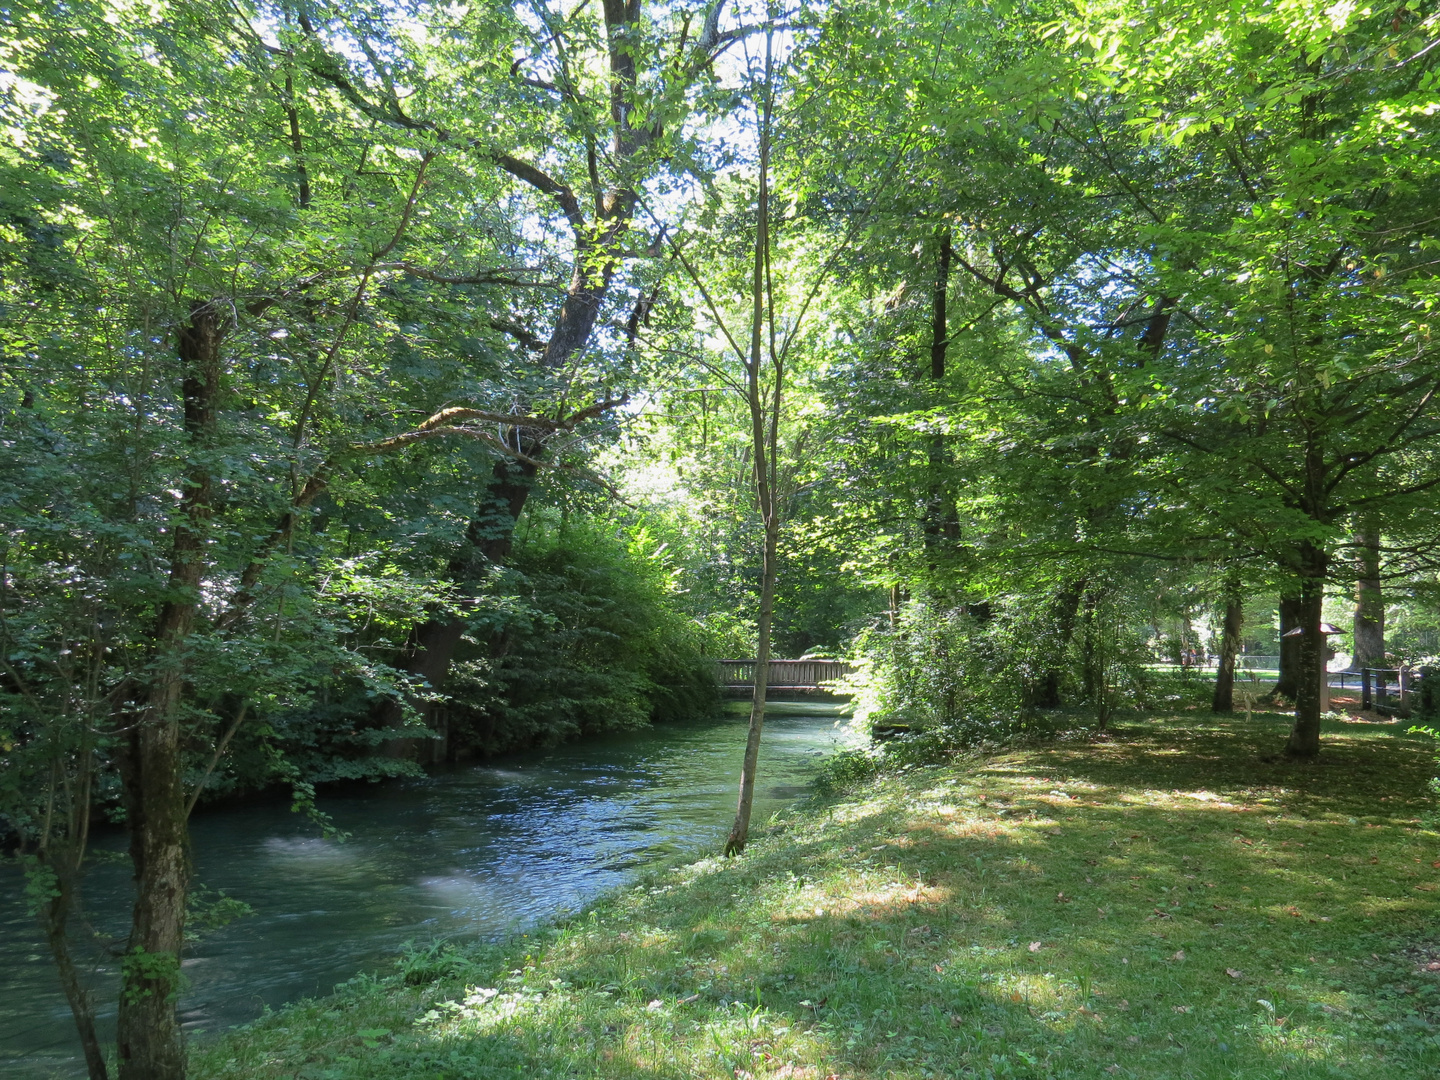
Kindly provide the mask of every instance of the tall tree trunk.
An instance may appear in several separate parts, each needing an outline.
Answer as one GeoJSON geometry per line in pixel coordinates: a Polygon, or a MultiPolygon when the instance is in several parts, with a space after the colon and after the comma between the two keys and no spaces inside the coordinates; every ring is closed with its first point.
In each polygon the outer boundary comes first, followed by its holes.
{"type": "Polygon", "coordinates": [[[1356,537],[1358,548],[1358,565],[1353,622],[1353,638],[1354,644],[1352,668],[1385,667],[1385,607],[1380,577],[1380,537],[1378,525],[1371,520],[1363,524],[1356,537]]]}
{"type": "Polygon", "coordinates": [[[1234,686],[1236,662],[1243,625],[1243,605],[1238,581],[1231,581],[1226,590],[1221,649],[1212,704],[1212,713],[1228,713],[1234,710],[1234,686]]]}
{"type": "Polygon", "coordinates": [[[1278,678],[1274,693],[1278,696],[1294,700],[1297,696],[1298,674],[1300,663],[1300,637],[1288,636],[1289,631],[1302,624],[1301,603],[1300,595],[1282,595],[1279,602],[1279,665],[1278,678]]]}
{"type": "MultiPolygon", "coordinates": [[[[540,366],[548,372],[559,372],[575,354],[587,346],[620,264],[620,244],[631,225],[638,199],[636,190],[622,183],[596,194],[594,221],[587,222],[576,193],[532,165],[501,154],[496,159],[503,169],[555,199],[572,226],[574,248],[571,275],[565,296],[540,359],[540,366]]],[[[468,530],[466,548],[451,563],[451,576],[463,584],[474,585],[488,566],[501,564],[509,553],[516,524],[532,490],[536,463],[545,460],[546,445],[544,433],[519,429],[510,433],[520,457],[496,463],[468,530]]],[[[640,0],[603,0],[610,76],[611,122],[610,164],[622,170],[659,137],[661,129],[650,118],[639,126],[634,125],[632,97],[638,78],[634,35],[642,17],[640,0]]],[[[405,662],[406,672],[423,677],[432,690],[441,690],[465,628],[464,620],[437,617],[414,627],[412,649],[405,662]]],[[[397,702],[378,701],[373,712],[382,724],[393,725],[401,715],[397,702]]],[[[707,19],[700,42],[715,46],[721,5],[716,5],[707,19]]],[[[429,725],[437,704],[418,700],[411,705],[429,725]]]]}
{"type": "Polygon", "coordinates": [[[757,504],[764,527],[760,608],[757,621],[757,647],[756,670],[746,747],[741,773],[736,817],[723,849],[726,856],[741,854],[747,843],[759,749],[766,705],[779,527],[776,460],[783,387],[783,361],[775,349],[771,322],[770,377],[765,372],[766,299],[774,300],[769,288],[770,226],[768,173],[770,149],[771,93],[771,32],[766,32],[766,81],[759,137],[759,158],[749,353],[745,361],[747,402],[751,423],[751,436],[757,504]]]}
{"type": "Polygon", "coordinates": [[[136,892],[130,936],[123,962],[117,1029],[120,1080],[183,1080],[185,1069],[184,1043],[176,1011],[189,872],[180,706],[186,681],[188,641],[198,614],[205,569],[205,526],[211,511],[212,481],[207,458],[214,437],[222,371],[221,346],[229,323],[223,304],[196,302],[178,340],[183,369],[184,424],[189,444],[190,464],[173,526],[166,597],[156,624],[153,675],[140,712],[123,746],[121,766],[136,892]]]}
{"type": "MultiPolygon", "coordinates": [[[[945,435],[938,432],[930,435],[927,451],[928,483],[924,529],[924,543],[931,557],[929,567],[932,578],[938,570],[937,553],[943,541],[958,539],[958,523],[952,501],[947,497],[945,472],[947,443],[945,435]]],[[[932,296],[932,317],[930,359],[930,376],[933,387],[938,389],[945,379],[948,347],[948,292],[953,252],[951,229],[943,227],[938,231],[935,279],[932,296]]]]}
{"type": "Polygon", "coordinates": [[[1320,681],[1324,667],[1325,639],[1321,632],[1321,622],[1324,588],[1328,567],[1328,558],[1324,549],[1310,542],[1303,542],[1298,551],[1301,576],[1298,617],[1304,633],[1297,635],[1300,645],[1296,676],[1296,705],[1295,722],[1285,748],[1286,757],[1298,759],[1315,759],[1320,751],[1321,701],[1320,681]]]}

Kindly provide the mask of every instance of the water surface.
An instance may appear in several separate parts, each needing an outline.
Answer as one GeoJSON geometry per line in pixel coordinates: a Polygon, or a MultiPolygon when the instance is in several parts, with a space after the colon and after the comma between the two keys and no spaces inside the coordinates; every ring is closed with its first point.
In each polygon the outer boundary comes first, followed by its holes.
{"type": "MultiPolygon", "coordinates": [[[[190,1033],[217,1032],[296,999],[322,994],[360,971],[384,968],[407,941],[502,935],[570,911],[630,880],[644,866],[717,848],[729,829],[745,732],[742,718],[603,737],[339,795],[320,796],[320,807],[350,838],[338,843],[282,803],[262,802],[196,814],[192,831],[197,882],[251,904],[256,914],[204,937],[184,959],[189,988],[181,1001],[182,1020],[190,1033]]],[[[21,1078],[84,1075],[69,1014],[42,940],[21,902],[18,874],[9,865],[0,870],[0,1075],[21,1078]]],[[[782,705],[790,714],[767,718],[755,805],[756,823],[805,793],[819,760],[848,737],[832,706],[782,705]]],[[[131,894],[122,836],[110,833],[97,839],[98,861],[87,878],[85,900],[99,930],[119,936],[125,930],[131,894]]],[[[115,985],[113,962],[95,970],[94,984],[102,993],[115,985]]],[[[113,999],[101,1013],[107,1039],[113,1036],[113,999]]]]}

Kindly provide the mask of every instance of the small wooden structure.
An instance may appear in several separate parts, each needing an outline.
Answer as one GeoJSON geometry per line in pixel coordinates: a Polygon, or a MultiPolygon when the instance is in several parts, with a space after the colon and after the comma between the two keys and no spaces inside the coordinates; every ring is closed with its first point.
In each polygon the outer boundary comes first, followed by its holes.
{"type": "MultiPolygon", "coordinates": [[[[825,685],[857,671],[854,666],[843,661],[822,659],[771,659],[768,668],[767,687],[778,690],[819,692],[830,688],[825,685]]],[[[719,684],[724,688],[737,690],[754,688],[756,660],[716,660],[719,684]]]]}

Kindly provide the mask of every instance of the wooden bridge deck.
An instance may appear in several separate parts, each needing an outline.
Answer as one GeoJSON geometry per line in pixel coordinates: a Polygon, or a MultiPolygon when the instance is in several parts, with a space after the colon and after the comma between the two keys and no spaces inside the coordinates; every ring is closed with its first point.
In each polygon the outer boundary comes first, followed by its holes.
{"type": "MultiPolygon", "coordinates": [[[[825,685],[857,671],[854,666],[843,661],[831,660],[805,660],[773,659],[769,662],[767,686],[779,690],[795,690],[820,691],[830,689],[825,685]]],[[[719,682],[723,688],[753,689],[756,669],[756,660],[716,660],[719,682]]]]}

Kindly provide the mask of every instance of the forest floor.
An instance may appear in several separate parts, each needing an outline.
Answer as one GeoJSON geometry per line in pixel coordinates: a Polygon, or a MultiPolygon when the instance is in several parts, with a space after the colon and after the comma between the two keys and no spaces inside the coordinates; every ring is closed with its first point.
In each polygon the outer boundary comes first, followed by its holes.
{"type": "Polygon", "coordinates": [[[1440,835],[1420,823],[1432,804],[1433,742],[1402,734],[1405,725],[1359,721],[1327,724],[1322,762],[1300,767],[1274,758],[1290,720],[1274,714],[1217,722],[1196,715],[1122,724],[1108,738],[1055,744],[904,772],[798,809],[763,831],[741,860],[710,858],[656,875],[564,925],[496,946],[455,946],[410,955],[395,975],[354,980],[330,998],[299,1004],[196,1050],[195,1077],[305,1078],[700,1077],[753,1080],[963,1077],[1187,1078],[1362,1077],[1412,1080],[1440,1075],[1440,835]]]}

